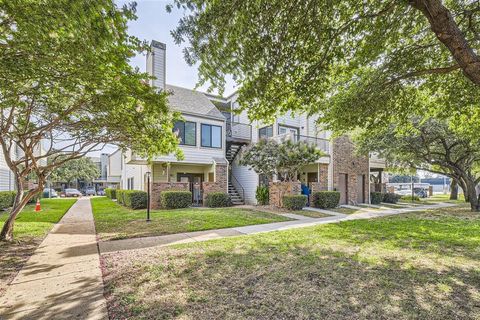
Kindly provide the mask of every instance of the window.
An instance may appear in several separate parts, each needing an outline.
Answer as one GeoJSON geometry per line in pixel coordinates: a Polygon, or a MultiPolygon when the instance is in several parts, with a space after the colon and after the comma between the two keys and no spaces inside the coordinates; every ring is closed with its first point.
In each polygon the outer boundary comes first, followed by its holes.
{"type": "Polygon", "coordinates": [[[133,190],[134,188],[134,178],[132,177],[130,178],[128,178],[127,181],[127,190],[133,190]]]}
{"type": "Polygon", "coordinates": [[[273,128],[272,126],[268,126],[259,129],[259,138],[268,138],[273,137],[273,128]]]}
{"type": "Polygon", "coordinates": [[[194,122],[189,122],[177,121],[174,126],[174,132],[176,133],[180,140],[180,145],[186,145],[195,146],[196,144],[196,123],[194,122]]]}
{"type": "Polygon", "coordinates": [[[294,141],[297,141],[299,138],[299,128],[296,127],[292,127],[283,125],[279,125],[278,128],[278,133],[279,135],[284,134],[289,134],[293,137],[294,141]]]}
{"type": "Polygon", "coordinates": [[[220,126],[216,126],[212,125],[202,124],[201,127],[201,146],[204,147],[221,148],[222,146],[222,129],[220,126]]]}

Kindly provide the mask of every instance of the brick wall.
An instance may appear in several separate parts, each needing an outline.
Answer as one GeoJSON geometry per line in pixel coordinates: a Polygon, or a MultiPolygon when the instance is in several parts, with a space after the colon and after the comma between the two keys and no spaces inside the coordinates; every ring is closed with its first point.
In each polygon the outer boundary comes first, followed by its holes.
{"type": "Polygon", "coordinates": [[[214,192],[221,192],[228,193],[228,168],[227,164],[221,164],[217,163],[215,166],[215,182],[203,182],[202,186],[203,188],[203,203],[205,203],[205,199],[207,194],[214,192]]]}
{"type": "Polygon", "coordinates": [[[365,175],[364,184],[364,198],[365,202],[368,202],[368,190],[369,168],[369,161],[368,156],[359,156],[355,154],[355,149],[354,145],[348,136],[342,136],[334,140],[333,145],[332,161],[333,165],[333,186],[334,190],[341,191],[339,188],[339,180],[340,174],[348,174],[347,186],[348,194],[348,203],[353,203],[361,201],[360,197],[357,193],[357,179],[358,175],[365,175]]]}
{"type": "Polygon", "coordinates": [[[286,195],[296,195],[301,194],[301,186],[300,182],[281,182],[279,181],[275,182],[269,182],[269,204],[278,207],[282,207],[282,197],[286,195]]]}
{"type": "Polygon", "coordinates": [[[189,187],[190,189],[189,183],[181,182],[154,182],[156,183],[152,183],[151,196],[151,208],[153,209],[157,209],[161,207],[160,202],[160,193],[163,191],[190,191],[189,187]]]}
{"type": "Polygon", "coordinates": [[[320,164],[320,168],[319,172],[320,174],[319,178],[319,182],[311,182],[310,185],[312,192],[320,191],[324,191],[328,190],[328,164],[320,164]]]}

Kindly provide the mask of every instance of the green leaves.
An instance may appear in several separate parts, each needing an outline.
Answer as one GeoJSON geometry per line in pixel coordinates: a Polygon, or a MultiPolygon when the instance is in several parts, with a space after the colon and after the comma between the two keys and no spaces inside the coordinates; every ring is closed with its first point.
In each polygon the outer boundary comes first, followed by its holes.
{"type": "MultiPolygon", "coordinates": [[[[191,14],[181,19],[178,26],[172,33],[177,42],[189,42],[184,54],[188,63],[199,63],[200,81],[222,89],[225,75],[232,75],[239,85],[239,103],[252,119],[268,121],[290,110],[320,115],[328,129],[345,132],[357,127],[366,128],[380,127],[392,122],[407,123],[410,115],[450,118],[452,112],[461,114],[472,104],[477,108],[480,95],[477,84],[469,80],[450,51],[432,30],[432,22],[453,23],[460,29],[466,40],[462,50],[469,47],[478,52],[480,41],[477,32],[480,13],[477,2],[427,0],[409,1],[372,0],[364,1],[351,0],[343,1],[311,0],[303,1],[246,1],[174,0],[176,6],[189,9],[191,14]],[[454,18],[448,19],[426,17],[419,5],[428,5],[433,9],[442,11],[444,4],[454,18]]],[[[475,127],[470,133],[480,132],[479,121],[467,125],[475,127]]],[[[451,125],[464,128],[460,121],[451,125]]]]}
{"type": "Polygon", "coordinates": [[[296,181],[298,171],[307,164],[314,163],[324,154],[313,145],[302,142],[295,142],[288,140],[279,143],[272,139],[262,139],[257,143],[252,145],[242,153],[241,165],[251,166],[256,173],[271,177],[276,173],[281,180],[296,181]]]}

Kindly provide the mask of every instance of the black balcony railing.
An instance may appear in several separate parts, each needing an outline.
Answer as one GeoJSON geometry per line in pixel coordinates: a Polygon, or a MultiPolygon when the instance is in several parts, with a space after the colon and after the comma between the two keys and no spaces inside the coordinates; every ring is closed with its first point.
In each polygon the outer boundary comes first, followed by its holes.
{"type": "Polygon", "coordinates": [[[233,122],[227,121],[226,125],[227,133],[227,137],[231,138],[232,139],[238,139],[242,140],[251,141],[252,137],[252,126],[248,124],[243,123],[233,122]]]}

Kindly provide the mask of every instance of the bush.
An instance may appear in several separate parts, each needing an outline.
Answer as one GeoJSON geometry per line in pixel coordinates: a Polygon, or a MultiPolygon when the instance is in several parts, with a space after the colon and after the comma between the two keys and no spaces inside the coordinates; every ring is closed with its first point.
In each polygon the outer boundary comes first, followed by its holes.
{"type": "Polygon", "coordinates": [[[283,207],[290,210],[300,210],[307,205],[307,196],[305,195],[285,195],[287,196],[283,196],[283,207]]]}
{"type": "MultiPolygon", "coordinates": [[[[411,201],[412,201],[412,195],[405,195],[401,197],[402,200],[411,201]]],[[[413,197],[413,201],[420,201],[420,200],[419,196],[415,195],[413,197]]]]}
{"type": "Polygon", "coordinates": [[[107,188],[103,191],[105,191],[105,195],[110,199],[116,199],[116,191],[118,190],[110,188],[107,188]]]}
{"type": "Polygon", "coordinates": [[[231,199],[230,198],[228,194],[223,192],[213,192],[208,194],[207,194],[205,198],[205,206],[210,207],[228,207],[232,205],[231,199]]]}
{"type": "Polygon", "coordinates": [[[383,193],[379,192],[371,192],[370,196],[371,202],[371,204],[379,204],[383,201],[384,195],[383,193]]]}
{"type": "Polygon", "coordinates": [[[147,208],[147,192],[143,191],[135,190],[124,190],[123,193],[123,204],[128,207],[134,209],[143,209],[147,208]]]}
{"type": "Polygon", "coordinates": [[[388,203],[392,203],[394,204],[398,202],[398,201],[401,197],[402,196],[394,193],[392,193],[388,192],[390,193],[385,193],[383,197],[383,202],[388,203]]]}
{"type": "Polygon", "coordinates": [[[339,205],[340,199],[340,192],[336,191],[322,191],[318,192],[314,192],[312,195],[312,203],[314,207],[319,208],[326,209],[335,208],[339,205]]]}
{"type": "Polygon", "coordinates": [[[268,205],[269,201],[269,188],[266,186],[258,186],[256,190],[256,199],[258,204],[261,205],[268,205]]]}
{"type": "Polygon", "coordinates": [[[189,191],[164,191],[160,193],[160,204],[162,208],[169,209],[186,208],[192,205],[192,193],[189,191]]]}
{"type": "Polygon", "coordinates": [[[4,191],[0,192],[0,210],[6,209],[12,206],[16,195],[16,192],[14,191],[4,191]]]}
{"type": "Polygon", "coordinates": [[[116,195],[117,203],[121,204],[122,205],[126,204],[125,203],[124,198],[124,194],[126,190],[118,189],[120,190],[116,190],[116,195]]]}

